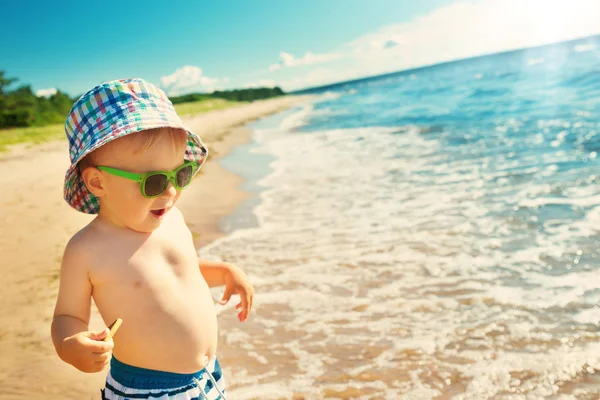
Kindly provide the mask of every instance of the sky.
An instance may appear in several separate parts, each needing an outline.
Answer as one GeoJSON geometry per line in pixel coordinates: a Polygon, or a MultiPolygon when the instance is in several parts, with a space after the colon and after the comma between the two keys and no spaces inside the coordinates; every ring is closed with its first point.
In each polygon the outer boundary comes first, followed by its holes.
{"type": "Polygon", "coordinates": [[[0,29],[0,71],[19,80],[13,87],[23,84],[30,85],[38,95],[50,95],[58,89],[75,97],[104,81],[129,77],[141,77],[158,85],[170,95],[259,86],[279,86],[286,92],[485,54],[540,45],[600,34],[600,0],[345,0],[165,1],[43,1],[13,0],[11,4],[3,4],[0,29]]]}

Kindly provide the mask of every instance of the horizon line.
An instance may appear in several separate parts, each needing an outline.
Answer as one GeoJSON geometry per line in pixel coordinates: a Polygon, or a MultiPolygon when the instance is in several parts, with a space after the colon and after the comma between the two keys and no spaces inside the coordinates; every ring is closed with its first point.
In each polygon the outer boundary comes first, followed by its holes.
{"type": "Polygon", "coordinates": [[[600,34],[595,34],[569,39],[532,46],[494,52],[481,54],[460,58],[438,62],[431,64],[426,64],[419,66],[398,70],[391,72],[387,72],[375,75],[368,75],[360,78],[356,78],[344,81],[340,81],[317,86],[309,87],[288,92],[285,94],[302,94],[309,92],[327,89],[347,84],[351,84],[371,80],[403,73],[415,72],[430,68],[456,63],[468,60],[473,60],[490,56],[514,53],[527,50],[542,48],[559,44],[565,44],[595,37],[600,37],[600,34]]]}

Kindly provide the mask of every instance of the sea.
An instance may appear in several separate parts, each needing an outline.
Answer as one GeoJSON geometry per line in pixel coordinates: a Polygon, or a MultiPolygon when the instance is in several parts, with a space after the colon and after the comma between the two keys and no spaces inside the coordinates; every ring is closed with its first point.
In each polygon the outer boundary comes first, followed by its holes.
{"type": "Polygon", "coordinates": [[[235,149],[222,164],[246,178],[242,188],[254,195],[221,224],[227,236],[199,250],[201,256],[234,262],[247,272],[257,291],[250,320],[240,324],[234,310],[235,300],[220,310],[219,352],[232,399],[600,399],[600,123],[600,35],[562,43],[456,61],[309,90],[313,101],[252,124],[253,142],[235,149]]]}

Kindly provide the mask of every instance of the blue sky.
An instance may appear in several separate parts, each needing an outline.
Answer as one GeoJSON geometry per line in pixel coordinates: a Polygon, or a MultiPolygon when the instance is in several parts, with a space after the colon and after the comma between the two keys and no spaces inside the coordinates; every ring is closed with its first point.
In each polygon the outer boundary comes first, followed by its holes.
{"type": "Polygon", "coordinates": [[[600,34],[600,3],[596,0],[395,0],[175,1],[170,2],[146,1],[56,2],[16,0],[4,6],[0,35],[0,69],[23,84],[30,84],[34,91],[59,89],[75,96],[103,81],[136,76],[155,82],[171,94],[242,87],[279,85],[288,91],[477,55],[600,34]]]}

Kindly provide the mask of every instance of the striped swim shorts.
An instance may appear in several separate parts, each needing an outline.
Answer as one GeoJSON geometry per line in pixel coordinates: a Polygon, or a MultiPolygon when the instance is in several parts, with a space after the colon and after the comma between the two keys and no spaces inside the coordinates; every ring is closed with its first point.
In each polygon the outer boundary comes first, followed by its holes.
{"type": "Polygon", "coordinates": [[[181,400],[208,400],[225,400],[225,383],[218,360],[214,358],[208,363],[204,369],[192,374],[181,374],[147,369],[136,367],[120,362],[113,356],[110,363],[110,368],[105,387],[102,391],[102,399],[116,399],[120,400],[131,399],[141,399],[164,400],[170,399],[181,400]]]}

